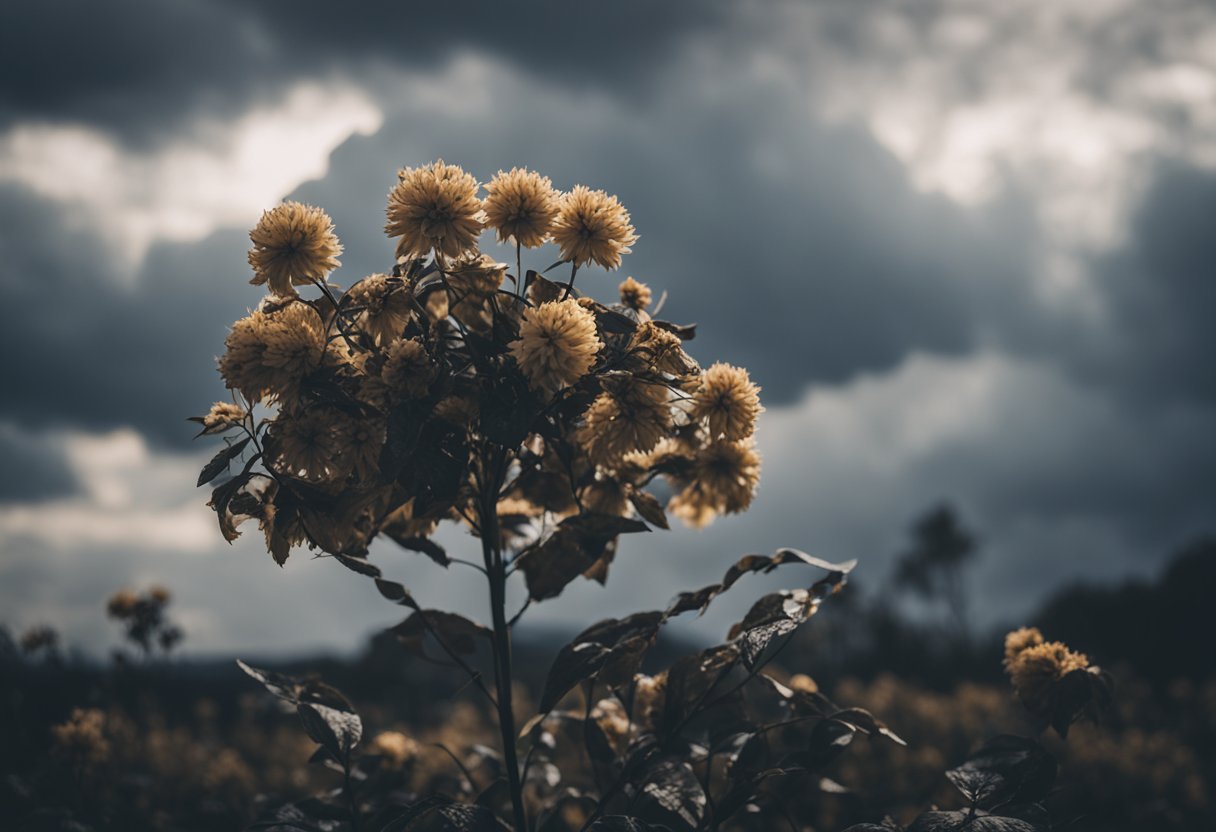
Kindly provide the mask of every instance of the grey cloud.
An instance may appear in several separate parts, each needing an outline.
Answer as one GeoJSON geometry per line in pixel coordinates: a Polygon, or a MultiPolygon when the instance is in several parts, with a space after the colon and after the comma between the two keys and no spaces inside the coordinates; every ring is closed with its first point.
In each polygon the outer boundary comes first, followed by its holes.
{"type": "Polygon", "coordinates": [[[13,0],[0,15],[0,126],[22,119],[85,122],[105,128],[132,144],[152,143],[169,136],[200,113],[230,116],[302,79],[358,73],[375,64],[422,68],[442,63],[460,49],[491,54],[528,72],[563,77],[571,85],[600,90],[643,86],[653,68],[667,60],[681,38],[722,22],[730,4],[689,0],[659,4],[633,0],[606,5],[549,2],[484,5],[463,15],[444,5],[377,1],[342,10],[323,2],[201,2],[197,0],[119,0],[104,4],[62,0],[13,0]]]}
{"type": "Polygon", "coordinates": [[[222,232],[196,245],[158,244],[149,254],[139,279],[131,283],[108,273],[103,242],[87,230],[67,225],[54,207],[18,186],[0,186],[0,222],[5,228],[0,286],[11,309],[20,310],[0,332],[0,351],[21,359],[7,361],[3,371],[4,388],[21,393],[4,396],[0,416],[28,425],[104,429],[131,424],[155,440],[182,443],[193,433],[185,418],[202,411],[224,393],[214,370],[214,356],[221,351],[227,325],[257,302],[260,293],[243,283],[246,240],[241,232],[222,232]]]}
{"type": "Polygon", "coordinates": [[[78,493],[79,485],[62,448],[52,437],[23,430],[16,425],[0,421],[0,503],[33,502],[78,493]]]}

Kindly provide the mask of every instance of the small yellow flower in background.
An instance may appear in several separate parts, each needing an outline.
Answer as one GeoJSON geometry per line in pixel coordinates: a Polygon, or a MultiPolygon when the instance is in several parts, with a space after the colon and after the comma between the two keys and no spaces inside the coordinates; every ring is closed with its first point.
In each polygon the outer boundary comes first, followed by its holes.
{"type": "Polygon", "coordinates": [[[436,369],[423,344],[415,338],[395,341],[387,350],[387,357],[380,376],[382,382],[387,388],[391,399],[420,398],[426,395],[436,374],[436,369]]]}
{"type": "Polygon", "coordinates": [[[434,249],[449,257],[456,257],[475,248],[478,236],[483,228],[482,204],[477,194],[479,186],[477,180],[458,166],[445,164],[441,159],[430,165],[400,170],[398,183],[388,195],[386,234],[390,237],[399,238],[396,252],[399,257],[423,257],[434,249]]]}
{"type": "Polygon", "coordinates": [[[400,281],[395,281],[384,274],[374,274],[360,281],[347,292],[347,296],[354,307],[363,309],[356,322],[377,344],[384,345],[402,336],[411,316],[412,308],[409,298],[400,281]]]}
{"type": "Polygon", "coordinates": [[[384,757],[384,764],[393,769],[401,769],[418,755],[419,747],[416,741],[400,732],[394,731],[384,731],[373,737],[367,747],[368,753],[384,757]]]}
{"type": "Polygon", "coordinates": [[[650,304],[652,297],[652,293],[649,287],[630,276],[619,285],[619,291],[621,303],[639,312],[645,310],[650,304]]]}
{"type": "Polygon", "coordinates": [[[148,591],[148,597],[152,599],[155,603],[163,606],[168,604],[172,598],[171,592],[168,588],[161,585],[153,585],[148,591]]]}
{"type": "Polygon", "coordinates": [[[798,673],[791,677],[788,682],[788,687],[796,691],[810,694],[819,692],[818,684],[808,674],[798,673]]]}
{"type": "Polygon", "coordinates": [[[488,194],[483,203],[487,226],[495,229],[499,242],[514,240],[527,249],[538,247],[546,241],[558,212],[560,195],[553,187],[550,178],[524,168],[513,168],[508,172],[501,171],[485,186],[488,194]]]}
{"type": "Polygon", "coordinates": [[[745,439],[753,434],[758,416],[763,410],[759,400],[759,387],[751,382],[747,370],[722,363],[716,363],[702,373],[699,386],[693,397],[691,416],[696,420],[706,420],[711,437],[732,440],[745,439]]]}
{"type": "Polygon", "coordinates": [[[620,266],[622,255],[631,252],[630,246],[638,239],[627,211],[614,196],[580,185],[562,197],[559,214],[553,222],[552,239],[560,247],[562,260],[581,266],[593,261],[606,269],[614,269],[620,266]]]}
{"type": "Polygon", "coordinates": [[[594,315],[582,307],[573,298],[562,301],[552,301],[527,310],[523,313],[519,339],[511,343],[509,349],[517,364],[532,388],[547,395],[574,384],[590,370],[602,345],[598,337],[594,315]]]}
{"type": "Polygon", "coordinates": [[[133,614],[138,604],[138,596],[132,591],[125,588],[114,593],[107,601],[107,612],[109,616],[119,619],[127,618],[133,614]]]}
{"type": "Polygon", "coordinates": [[[111,748],[110,743],[106,736],[106,715],[96,708],[75,708],[66,722],[52,727],[52,737],[57,751],[75,760],[86,763],[100,763],[109,757],[111,748]]]}
{"type": "Polygon", "coordinates": [[[1005,666],[1018,696],[1032,708],[1040,704],[1043,697],[1054,683],[1073,671],[1089,667],[1088,656],[1073,651],[1061,642],[1045,642],[1040,632],[1034,628],[1024,628],[1011,633],[1006,637],[1005,666]]]}
{"type": "Polygon", "coordinates": [[[295,202],[286,202],[264,213],[250,235],[253,247],[248,254],[248,261],[254,270],[253,285],[267,285],[273,294],[286,297],[295,294],[294,286],[323,281],[341,262],[337,259],[343,249],[334,231],[333,222],[322,209],[295,202]]]}
{"type": "Polygon", "coordinates": [[[209,411],[203,418],[203,424],[206,431],[211,432],[222,430],[242,424],[247,414],[244,408],[234,403],[221,401],[213,404],[209,411]]]}

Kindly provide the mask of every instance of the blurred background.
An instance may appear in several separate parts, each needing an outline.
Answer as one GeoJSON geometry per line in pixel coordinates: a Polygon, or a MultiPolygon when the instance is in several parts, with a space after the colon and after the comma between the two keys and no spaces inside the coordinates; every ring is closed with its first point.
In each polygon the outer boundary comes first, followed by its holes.
{"type": "MultiPolygon", "coordinates": [[[[226,545],[194,479],[215,446],[192,443],[187,421],[224,394],[213,364],[230,323],[258,301],[245,260],[247,232],[264,209],[287,197],[324,206],[347,248],[334,281],[344,286],[392,264],[382,210],[397,169],[444,157],[486,180],[502,167],[533,166],[565,189],[581,182],[620,196],[642,236],[619,273],[580,272],[583,291],[610,297],[626,274],[668,293],[665,318],[699,325],[693,355],[748,366],[768,407],[758,430],[765,471],[754,509],[701,532],[678,531],[625,538],[608,588],[581,581],[530,613],[520,633],[572,632],[597,616],[662,606],[675,592],[713,582],[740,555],[790,545],[835,561],[857,558],[854,601],[970,633],[1030,620],[1052,594],[1080,582],[1109,590],[1108,599],[1148,597],[1180,551],[1196,570],[1213,561],[1203,536],[1216,532],[1216,279],[1216,9],[1204,2],[1130,0],[751,2],[456,4],[264,2],[8,0],[0,14],[0,355],[0,620],[16,632],[51,624],[71,649],[102,657],[120,636],[102,624],[105,596],[121,586],[169,585],[186,656],[351,653],[401,616],[362,578],[299,552],[280,570],[255,534],[226,545]]],[[[426,604],[479,614],[485,597],[475,574],[451,574],[387,545],[372,556],[426,604]]],[[[755,594],[741,593],[683,631],[690,638],[719,636],[755,594]]],[[[541,250],[529,265],[541,269],[556,258],[541,250]]],[[[450,551],[473,543],[445,532],[450,551]]]]}

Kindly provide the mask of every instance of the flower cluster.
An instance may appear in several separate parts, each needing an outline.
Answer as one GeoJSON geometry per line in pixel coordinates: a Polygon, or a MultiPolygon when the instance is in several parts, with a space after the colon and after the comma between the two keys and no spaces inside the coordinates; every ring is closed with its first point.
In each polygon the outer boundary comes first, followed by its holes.
{"type": "Polygon", "coordinates": [[[288,202],[266,213],[251,234],[254,281],[270,292],[257,308],[232,326],[217,366],[232,397],[196,419],[205,434],[225,435],[227,442],[199,481],[218,481],[211,501],[226,539],[235,539],[240,523],[255,520],[280,564],[300,544],[332,554],[362,556],[378,533],[400,540],[427,537],[442,520],[464,523],[477,534],[491,519],[521,549],[538,546],[556,524],[579,517],[635,519],[666,526],[664,506],[646,487],[664,477],[672,488],[666,509],[695,527],[750,506],[761,468],[752,437],[762,405],[746,370],[722,363],[703,369],[684,349],[693,329],[651,317],[651,289],[631,276],[618,286],[619,298],[603,304],[573,287],[578,268],[591,264],[615,270],[638,236],[618,198],[580,185],[563,194],[536,171],[514,168],[481,185],[470,173],[442,161],[402,170],[388,197],[385,233],[396,241],[397,261],[388,272],[368,275],[342,294],[327,281],[342,250],[328,216],[320,209],[288,202]],[[521,251],[552,243],[571,272],[564,283],[497,262],[477,248],[483,230],[521,251]],[[314,284],[318,296],[303,298],[295,287],[314,284]]]}

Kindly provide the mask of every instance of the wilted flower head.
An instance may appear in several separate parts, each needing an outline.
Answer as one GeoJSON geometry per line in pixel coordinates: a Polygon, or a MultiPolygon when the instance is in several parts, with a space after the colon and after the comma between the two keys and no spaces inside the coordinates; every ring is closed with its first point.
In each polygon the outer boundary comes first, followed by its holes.
{"type": "Polygon", "coordinates": [[[638,239],[628,213],[615,196],[610,196],[601,190],[593,190],[580,184],[562,197],[559,212],[553,224],[552,239],[560,247],[562,259],[580,266],[592,261],[609,270],[619,267],[622,255],[631,251],[630,246],[638,239]]]}
{"type": "Polygon", "coordinates": [[[458,259],[446,269],[446,282],[450,292],[447,314],[451,314],[467,326],[479,329],[489,325],[493,310],[489,303],[501,285],[508,266],[484,254],[469,254],[458,259]]]}
{"type": "Polygon", "coordinates": [[[436,368],[424,346],[419,340],[413,338],[397,340],[390,345],[380,377],[387,389],[390,397],[395,399],[418,398],[425,396],[436,374],[436,368]]]}
{"type": "Polygon", "coordinates": [[[651,303],[652,293],[649,287],[630,276],[619,285],[619,291],[621,303],[637,311],[643,311],[651,303]]]}
{"type": "Polygon", "coordinates": [[[511,343],[510,352],[532,388],[549,395],[578,381],[590,370],[602,345],[598,337],[594,315],[580,306],[574,299],[545,303],[525,311],[520,326],[519,339],[511,343]]]}
{"type": "Polygon", "coordinates": [[[681,339],[676,335],[650,321],[639,324],[634,333],[631,348],[635,355],[642,359],[648,369],[674,376],[683,376],[696,372],[699,368],[695,361],[684,351],[681,339]]]}
{"type": "Polygon", "coordinates": [[[559,195],[552,185],[550,178],[522,168],[513,168],[508,172],[501,171],[485,186],[488,194],[483,203],[487,225],[496,230],[499,241],[515,240],[525,248],[534,248],[543,244],[548,237],[553,221],[558,214],[559,195]]]}
{"type": "Polygon", "coordinates": [[[168,588],[161,585],[154,585],[148,589],[148,596],[152,601],[161,606],[165,606],[171,601],[172,597],[171,591],[168,588]]]}
{"type": "Polygon", "coordinates": [[[483,227],[481,202],[477,195],[478,185],[476,179],[458,166],[445,164],[441,159],[430,165],[400,170],[398,183],[388,195],[386,235],[398,238],[397,255],[405,257],[422,257],[434,249],[449,257],[456,257],[475,247],[477,238],[483,227]]]}
{"type": "Polygon", "coordinates": [[[295,295],[294,286],[324,281],[327,276],[341,264],[337,258],[343,252],[330,218],[322,209],[295,202],[286,202],[264,213],[250,235],[253,247],[248,254],[248,261],[254,270],[253,285],[267,284],[271,292],[280,296],[295,295]]]}

